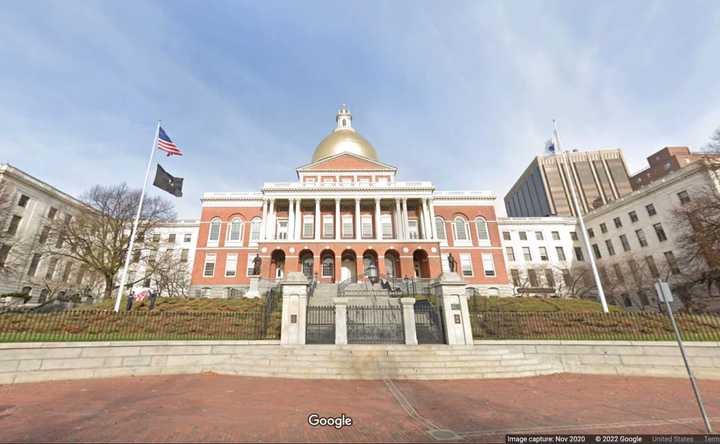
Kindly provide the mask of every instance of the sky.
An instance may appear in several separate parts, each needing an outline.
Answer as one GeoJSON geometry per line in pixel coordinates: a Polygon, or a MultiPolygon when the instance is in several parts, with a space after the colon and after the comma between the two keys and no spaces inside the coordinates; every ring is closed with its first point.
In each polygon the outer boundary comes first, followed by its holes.
{"type": "Polygon", "coordinates": [[[296,180],[295,168],[308,163],[317,144],[333,129],[336,110],[346,102],[353,114],[353,126],[375,146],[381,161],[399,167],[399,180],[430,180],[440,190],[490,190],[496,192],[501,214],[503,197],[552,134],[552,119],[556,119],[564,149],[622,148],[631,173],[644,169],[646,157],[665,146],[683,145],[699,150],[720,123],[720,6],[718,1],[434,1],[131,1],[5,1],[0,11],[0,163],[9,163],[76,197],[96,184],[126,183],[141,188],[157,119],[186,154],[182,157],[156,157],[167,171],[185,179],[183,198],[176,199],[151,186],[150,193],[173,198],[180,218],[199,218],[201,193],[212,191],[259,191],[263,182],[296,180]]]}

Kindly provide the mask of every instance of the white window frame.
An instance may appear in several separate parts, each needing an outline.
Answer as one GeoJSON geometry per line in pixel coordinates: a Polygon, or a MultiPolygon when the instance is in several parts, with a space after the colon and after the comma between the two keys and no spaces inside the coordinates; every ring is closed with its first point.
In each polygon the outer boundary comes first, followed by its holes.
{"type": "Polygon", "coordinates": [[[219,218],[213,218],[209,224],[208,241],[207,246],[218,246],[221,232],[222,223],[219,218]],[[217,229],[216,235],[214,240],[213,238],[213,230],[216,225],[217,229]]]}
{"type": "Polygon", "coordinates": [[[322,216],[322,237],[325,239],[333,239],[335,236],[334,215],[326,214],[322,216]]]}
{"type": "Polygon", "coordinates": [[[334,259],[329,257],[330,256],[326,256],[321,259],[320,267],[321,269],[321,276],[324,278],[329,278],[333,277],[334,273],[334,259]],[[333,267],[330,271],[330,274],[325,274],[325,262],[328,258],[332,261],[333,267]]]}
{"type": "Polygon", "coordinates": [[[225,268],[225,277],[237,277],[237,272],[238,254],[236,253],[230,253],[226,255],[225,268]]]}
{"type": "Polygon", "coordinates": [[[255,256],[256,253],[251,252],[247,254],[246,271],[246,277],[249,277],[253,276],[254,268],[253,260],[255,256]]]}
{"type": "Polygon", "coordinates": [[[484,277],[495,277],[496,273],[493,254],[487,253],[482,253],[481,258],[482,256],[482,261],[484,273],[484,277]]]}
{"type": "Polygon", "coordinates": [[[214,277],[214,273],[216,266],[217,257],[215,253],[207,253],[205,257],[203,268],[203,277],[214,277]],[[212,265],[212,273],[208,274],[207,272],[207,268],[211,263],[212,265]]]}
{"type": "Polygon", "coordinates": [[[354,230],[353,215],[348,214],[344,214],[342,217],[342,238],[349,239],[353,238],[354,233],[353,232],[354,230]]]}
{"type": "Polygon", "coordinates": [[[381,231],[383,239],[393,239],[393,227],[392,214],[381,214],[381,231]]]}
{"type": "Polygon", "coordinates": [[[276,239],[281,240],[288,240],[288,229],[289,227],[287,218],[278,218],[276,224],[276,239]]]}
{"type": "Polygon", "coordinates": [[[468,221],[464,218],[460,216],[456,216],[453,220],[453,238],[455,246],[472,246],[472,241],[470,235],[469,226],[468,221]],[[458,222],[462,222],[464,230],[465,239],[460,239],[457,232],[458,222]]]}
{"type": "Polygon", "coordinates": [[[449,253],[441,253],[441,270],[444,272],[450,272],[449,262],[448,264],[449,253]]]}
{"type": "Polygon", "coordinates": [[[475,219],[476,232],[478,239],[478,246],[490,246],[491,243],[490,240],[489,226],[485,218],[479,217],[475,219]],[[485,236],[481,237],[481,226],[484,226],[484,235],[485,236]]]}
{"type": "Polygon", "coordinates": [[[466,277],[470,277],[474,276],[474,273],[472,261],[472,255],[469,253],[460,253],[459,255],[460,259],[461,269],[462,276],[466,277]]]}
{"type": "Polygon", "coordinates": [[[361,217],[361,239],[373,239],[373,232],[372,215],[367,214],[363,214],[361,217]]]}
{"type": "Polygon", "coordinates": [[[505,255],[508,262],[517,262],[517,257],[515,254],[514,248],[512,246],[508,246],[506,247],[505,248],[505,255]],[[511,253],[512,257],[509,257],[511,253]]]}
{"type": "Polygon", "coordinates": [[[238,217],[234,217],[228,225],[227,236],[226,241],[226,245],[231,246],[241,246],[243,241],[244,224],[242,219],[238,217]],[[233,226],[239,223],[239,230],[237,238],[233,239],[233,226]]]}
{"type": "Polygon", "coordinates": [[[302,222],[303,222],[302,229],[302,239],[309,239],[314,238],[314,214],[304,214],[302,222]]]}
{"type": "Polygon", "coordinates": [[[419,239],[419,223],[418,219],[409,219],[408,222],[408,238],[411,239],[419,239]]]}
{"type": "Polygon", "coordinates": [[[257,217],[250,220],[250,234],[249,245],[257,245],[261,238],[262,226],[262,222],[261,218],[257,217]]]}
{"type": "Polygon", "coordinates": [[[447,233],[445,220],[441,216],[436,216],[434,221],[435,225],[436,236],[442,246],[447,246],[447,233]]]}

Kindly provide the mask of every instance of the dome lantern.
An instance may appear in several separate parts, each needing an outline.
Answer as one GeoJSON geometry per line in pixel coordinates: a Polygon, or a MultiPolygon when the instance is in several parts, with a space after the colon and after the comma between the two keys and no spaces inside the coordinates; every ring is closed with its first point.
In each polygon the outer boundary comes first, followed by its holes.
{"type": "Polygon", "coordinates": [[[373,146],[352,127],[352,114],[344,103],[336,114],[336,128],[327,136],[322,140],[315,150],[312,159],[313,162],[342,153],[352,153],[373,160],[378,161],[378,156],[373,146]]]}

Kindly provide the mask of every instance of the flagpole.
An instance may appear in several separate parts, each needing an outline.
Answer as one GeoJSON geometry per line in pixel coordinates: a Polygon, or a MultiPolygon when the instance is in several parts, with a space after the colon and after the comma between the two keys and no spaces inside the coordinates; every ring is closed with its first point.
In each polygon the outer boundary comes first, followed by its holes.
{"type": "Polygon", "coordinates": [[[123,290],[127,280],[127,275],[134,244],[136,233],[143,204],[145,192],[154,156],[156,149],[160,126],[160,120],[157,124],[150,155],[148,162],[144,181],[135,218],[130,236],[130,240],[127,252],[115,303],[114,308],[114,312],[119,312],[123,290]]]}
{"type": "Polygon", "coordinates": [[[559,135],[555,121],[553,118],[553,125],[554,131],[553,135],[557,149],[561,157],[561,160],[566,169],[570,186],[573,203],[578,218],[585,247],[589,257],[594,278],[598,290],[598,294],[604,313],[609,312],[604,292],[590,244],[582,215],[582,212],[579,206],[571,170],[567,158],[566,153],[562,151],[560,144],[559,135]]]}

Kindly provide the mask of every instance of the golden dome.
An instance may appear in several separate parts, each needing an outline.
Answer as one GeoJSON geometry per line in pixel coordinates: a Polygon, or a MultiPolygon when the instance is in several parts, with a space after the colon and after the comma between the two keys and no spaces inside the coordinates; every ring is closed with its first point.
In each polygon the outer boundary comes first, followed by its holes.
{"type": "Polygon", "coordinates": [[[315,150],[312,159],[313,162],[338,154],[345,152],[352,153],[358,155],[377,161],[378,157],[374,147],[352,127],[352,115],[344,104],[343,104],[336,117],[337,126],[334,131],[322,140],[315,150]]]}

